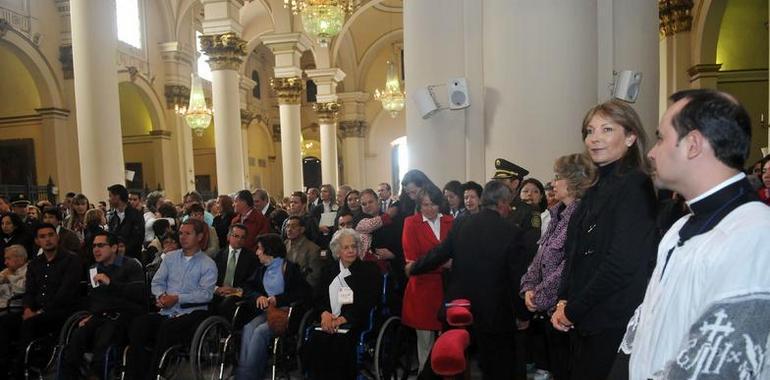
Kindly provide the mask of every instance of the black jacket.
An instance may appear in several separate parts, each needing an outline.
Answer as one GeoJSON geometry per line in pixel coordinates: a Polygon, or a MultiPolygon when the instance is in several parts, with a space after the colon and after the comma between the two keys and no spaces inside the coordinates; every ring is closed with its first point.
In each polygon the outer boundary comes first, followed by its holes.
{"type": "Polygon", "coordinates": [[[121,263],[108,266],[96,265],[98,273],[105,273],[110,279],[110,285],[102,284],[95,288],[89,288],[89,311],[93,313],[110,312],[118,312],[135,316],[147,311],[146,288],[144,271],[140,263],[135,259],[123,256],[117,259],[121,263]]]}
{"type": "Polygon", "coordinates": [[[642,301],[648,280],[654,268],[658,239],[656,224],[656,201],[652,183],[648,175],[635,168],[620,174],[616,163],[600,168],[600,179],[585,195],[570,221],[565,248],[567,259],[562,279],[559,299],[567,300],[566,315],[579,332],[586,334],[595,333],[607,328],[622,328],[626,326],[635,309],[642,301]]]}
{"type": "Polygon", "coordinates": [[[271,203],[266,211],[265,217],[267,218],[270,223],[270,231],[273,233],[282,234],[282,229],[284,221],[288,218],[288,213],[284,210],[277,208],[271,203]]]}
{"type": "Polygon", "coordinates": [[[235,213],[223,213],[223,214],[215,216],[213,220],[213,226],[217,234],[219,242],[220,248],[226,248],[228,245],[227,237],[229,230],[230,225],[235,213]]]}
{"type": "MultiPolygon", "coordinates": [[[[293,302],[305,303],[309,299],[310,293],[310,289],[303,277],[297,264],[284,260],[283,270],[284,280],[284,293],[275,296],[277,307],[289,306],[293,302]]],[[[260,266],[246,281],[244,285],[244,298],[255,299],[261,296],[268,297],[263,284],[263,278],[267,267],[260,266]]]]}
{"type": "Polygon", "coordinates": [[[463,218],[455,223],[444,241],[415,263],[412,268],[412,275],[425,273],[437,267],[451,258],[453,259],[449,284],[445,296],[448,301],[460,298],[470,300],[472,312],[474,316],[474,328],[483,332],[512,332],[515,328],[515,319],[530,320],[531,314],[526,308],[522,299],[518,296],[521,276],[527,271],[527,257],[521,236],[521,230],[502,218],[498,212],[490,209],[482,209],[479,213],[463,218]]]}
{"type": "MultiPolygon", "coordinates": [[[[243,287],[244,283],[252,276],[260,265],[258,258],[254,252],[243,247],[238,257],[238,259],[235,270],[233,282],[233,287],[238,288],[243,287]]],[[[230,253],[229,244],[225,248],[219,251],[215,258],[218,271],[217,286],[222,286],[225,275],[230,253]]]]}
{"type": "MultiPolygon", "coordinates": [[[[354,300],[353,304],[342,305],[340,316],[344,317],[353,331],[360,331],[366,328],[369,322],[369,314],[373,307],[380,304],[382,276],[376,264],[356,259],[348,268],[352,274],[344,278],[345,283],[350,287],[354,295],[354,300]]],[[[340,273],[339,261],[331,261],[325,266],[321,277],[320,286],[315,289],[315,304],[319,315],[325,311],[331,312],[329,286],[340,273]]]]}
{"type": "Polygon", "coordinates": [[[129,205],[125,209],[124,219],[117,224],[113,216],[117,210],[111,210],[107,218],[110,231],[111,232],[121,237],[125,243],[126,247],[126,255],[138,259],[141,252],[145,232],[144,228],[145,224],[144,218],[140,211],[133,208],[129,205]]]}
{"type": "Polygon", "coordinates": [[[45,254],[38,255],[29,263],[26,276],[26,290],[22,305],[34,311],[42,309],[53,310],[61,312],[74,311],[79,305],[81,290],[80,283],[83,273],[83,268],[79,257],[73,253],[60,248],[52,261],[48,262],[45,254]]]}

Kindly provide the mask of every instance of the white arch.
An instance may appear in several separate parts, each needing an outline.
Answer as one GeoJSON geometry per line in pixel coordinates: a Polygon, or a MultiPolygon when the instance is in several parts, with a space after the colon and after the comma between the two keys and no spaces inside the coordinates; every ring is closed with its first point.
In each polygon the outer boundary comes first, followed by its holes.
{"type": "Polygon", "coordinates": [[[702,0],[693,6],[693,11],[691,49],[692,64],[711,63],[716,63],[716,55],[717,45],[722,18],[727,4],[727,0],[702,0]]]}
{"type": "Polygon", "coordinates": [[[345,23],[342,29],[337,37],[331,47],[331,64],[334,65],[336,60],[336,58],[339,53],[341,43],[340,42],[344,36],[348,35],[348,32],[351,26],[355,23],[356,19],[360,16],[370,8],[382,2],[384,0],[372,0],[361,6],[353,12],[345,23]]]}
{"type": "Polygon", "coordinates": [[[165,121],[165,108],[163,107],[163,103],[153,88],[144,76],[144,75],[137,73],[133,80],[127,70],[118,70],[118,84],[125,82],[131,83],[141,90],[140,91],[150,108],[149,109],[153,124],[153,130],[168,130],[165,121]]]}
{"type": "Polygon", "coordinates": [[[52,108],[65,109],[65,104],[63,101],[60,84],[55,75],[52,67],[40,50],[28,39],[23,35],[9,26],[4,36],[0,36],[0,46],[6,47],[17,56],[31,73],[32,78],[35,82],[40,96],[41,108],[52,108]]]}

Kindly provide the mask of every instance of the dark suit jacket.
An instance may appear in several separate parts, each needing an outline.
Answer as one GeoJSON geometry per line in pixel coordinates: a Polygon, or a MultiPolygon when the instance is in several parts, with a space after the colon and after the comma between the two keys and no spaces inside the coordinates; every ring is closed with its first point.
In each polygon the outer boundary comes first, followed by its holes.
{"type": "Polygon", "coordinates": [[[570,221],[565,246],[566,260],[559,298],[568,301],[565,311],[567,318],[574,323],[577,330],[586,333],[594,333],[606,328],[624,328],[636,308],[642,301],[648,280],[654,268],[658,239],[656,223],[656,198],[650,177],[639,170],[634,170],[620,175],[614,165],[600,167],[601,178],[585,195],[570,221]]]}
{"type": "Polygon", "coordinates": [[[139,258],[144,240],[145,228],[145,223],[144,218],[140,211],[133,208],[130,205],[125,208],[125,216],[118,226],[114,226],[112,220],[115,210],[110,211],[107,219],[110,231],[121,237],[124,241],[126,246],[126,255],[135,258],[139,258]]]}
{"type": "MultiPolygon", "coordinates": [[[[233,287],[237,288],[241,288],[249,277],[252,276],[260,265],[259,261],[254,251],[244,248],[242,248],[238,258],[234,274],[233,287]]],[[[219,251],[215,258],[218,271],[217,286],[222,286],[226,271],[230,253],[230,248],[228,244],[225,248],[219,251]]]]}
{"type": "Polygon", "coordinates": [[[284,222],[288,217],[288,213],[284,210],[276,208],[273,204],[270,204],[265,215],[265,217],[269,220],[270,224],[270,232],[280,234],[282,233],[282,227],[284,222]]]}
{"type": "MultiPolygon", "coordinates": [[[[350,287],[354,294],[354,303],[341,306],[341,314],[351,326],[354,331],[360,331],[368,326],[368,319],[370,310],[380,303],[382,276],[376,264],[356,259],[349,267],[351,274],[344,278],[346,284],[350,287]]],[[[321,277],[321,285],[315,289],[315,299],[316,309],[320,315],[324,311],[332,312],[329,297],[329,286],[335,279],[340,272],[339,261],[331,261],[325,267],[321,277]]]]}
{"type": "Polygon", "coordinates": [[[83,248],[82,244],[79,237],[72,231],[64,227],[60,227],[58,232],[59,238],[59,245],[65,249],[81,255],[83,248]]]}
{"type": "Polygon", "coordinates": [[[452,258],[451,276],[446,293],[446,300],[461,298],[470,300],[472,312],[474,316],[474,328],[483,332],[512,332],[515,328],[515,319],[528,320],[532,315],[526,308],[522,299],[518,296],[521,276],[527,271],[527,259],[522,242],[520,229],[504,221],[498,212],[488,209],[483,209],[478,213],[456,221],[445,240],[414,264],[411,274],[422,274],[430,271],[452,258]]]}
{"type": "MultiPolygon", "coordinates": [[[[276,306],[280,307],[287,306],[294,302],[304,303],[309,299],[310,293],[310,289],[303,276],[298,265],[285,260],[283,268],[284,280],[284,293],[275,296],[276,302],[276,306]]],[[[264,288],[263,279],[266,270],[266,266],[260,266],[245,283],[244,288],[244,298],[255,299],[261,296],[268,297],[264,288]]]]}

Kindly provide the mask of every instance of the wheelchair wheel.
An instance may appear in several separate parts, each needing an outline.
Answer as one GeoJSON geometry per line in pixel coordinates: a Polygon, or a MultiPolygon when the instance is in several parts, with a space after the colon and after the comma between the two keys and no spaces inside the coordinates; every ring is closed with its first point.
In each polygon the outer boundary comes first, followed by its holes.
{"type": "Polygon", "coordinates": [[[306,330],[308,326],[312,323],[313,309],[306,311],[301,320],[297,332],[297,337],[295,350],[297,365],[300,374],[304,374],[304,369],[301,356],[301,349],[305,339],[306,330]]]}
{"type": "Polygon", "coordinates": [[[225,318],[218,316],[211,316],[203,321],[196,331],[190,346],[190,362],[193,375],[197,380],[204,380],[221,379],[229,377],[229,373],[224,372],[232,372],[234,364],[233,358],[238,348],[230,340],[232,336],[232,328],[230,322],[225,318]]]}
{"type": "Polygon", "coordinates": [[[414,332],[410,329],[406,328],[401,325],[401,319],[396,316],[392,316],[384,322],[379,331],[376,342],[374,360],[374,373],[377,380],[407,379],[413,370],[412,366],[416,348],[414,340],[412,339],[414,332]]]}
{"type": "Polygon", "coordinates": [[[161,380],[168,380],[183,379],[186,377],[181,372],[185,354],[182,347],[179,345],[175,345],[166,349],[161,358],[157,371],[156,379],[161,380]]]}

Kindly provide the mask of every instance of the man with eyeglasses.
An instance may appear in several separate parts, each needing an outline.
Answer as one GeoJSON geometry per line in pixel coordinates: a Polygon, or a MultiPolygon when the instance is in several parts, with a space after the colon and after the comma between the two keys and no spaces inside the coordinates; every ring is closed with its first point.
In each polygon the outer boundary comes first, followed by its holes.
{"type": "Polygon", "coordinates": [[[244,224],[231,224],[227,237],[228,245],[217,254],[215,258],[218,271],[218,276],[214,293],[214,304],[219,315],[231,317],[235,307],[235,303],[241,299],[242,293],[242,286],[245,282],[256,270],[259,265],[255,252],[245,247],[248,231],[244,224]]]}
{"type": "Polygon", "coordinates": [[[100,378],[104,371],[107,348],[113,344],[125,342],[127,329],[132,319],[145,311],[145,289],[144,272],[140,263],[134,258],[118,255],[118,240],[116,235],[104,231],[95,234],[92,245],[94,259],[96,263],[89,271],[90,288],[88,294],[89,314],[79,321],[68,346],[64,351],[64,357],[61,374],[64,379],[78,379],[84,352],[92,352],[93,356],[88,369],[88,377],[100,378]]]}

